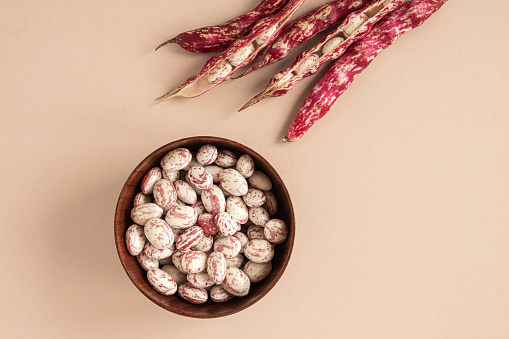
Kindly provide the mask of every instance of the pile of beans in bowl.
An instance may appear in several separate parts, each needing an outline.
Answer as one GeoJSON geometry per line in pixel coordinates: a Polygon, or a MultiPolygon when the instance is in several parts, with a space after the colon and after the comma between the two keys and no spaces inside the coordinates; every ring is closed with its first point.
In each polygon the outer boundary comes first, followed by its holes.
{"type": "Polygon", "coordinates": [[[190,303],[198,304],[206,302],[209,298],[215,302],[224,302],[236,297],[248,295],[252,283],[260,282],[270,274],[276,245],[286,241],[288,228],[284,221],[271,218],[277,213],[278,205],[272,190],[272,182],[266,174],[256,169],[252,157],[246,153],[240,156],[229,150],[219,149],[213,145],[205,144],[195,153],[185,148],[173,149],[162,157],[159,167],[151,168],[144,176],[141,183],[141,190],[134,198],[131,216],[133,223],[126,231],[126,245],[130,254],[137,257],[139,264],[147,273],[147,280],[156,291],[164,295],[178,294],[190,303]]]}

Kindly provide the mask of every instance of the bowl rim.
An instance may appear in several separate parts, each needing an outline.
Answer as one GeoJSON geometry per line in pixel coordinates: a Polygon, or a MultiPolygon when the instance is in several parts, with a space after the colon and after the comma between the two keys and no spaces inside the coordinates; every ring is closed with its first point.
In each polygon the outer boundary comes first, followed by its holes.
{"type": "MultiPolygon", "coordinates": [[[[124,183],[117,201],[114,218],[114,236],[117,253],[123,268],[131,281],[141,293],[154,303],[166,310],[179,315],[194,318],[218,318],[234,314],[243,310],[251,306],[257,302],[270,292],[281,278],[285,271],[291,258],[295,239],[295,215],[292,202],[287,188],[279,174],[271,164],[261,155],[248,146],[226,138],[214,136],[193,136],[175,140],[159,147],[144,158],[134,169],[130,174],[124,183]],[[136,275],[128,268],[123,256],[126,255],[133,257],[126,249],[125,240],[125,231],[120,233],[120,229],[125,226],[125,220],[120,220],[119,216],[123,211],[121,204],[126,197],[125,196],[127,191],[133,188],[129,184],[135,175],[140,172],[145,163],[149,162],[160,153],[164,150],[163,155],[171,150],[182,146],[180,145],[200,141],[198,142],[203,144],[216,142],[238,145],[238,147],[247,149],[249,155],[254,155],[262,161],[271,171],[275,179],[279,180],[283,194],[288,203],[288,219],[291,224],[292,230],[285,242],[288,249],[286,257],[282,260],[280,272],[271,283],[267,285],[264,291],[249,301],[241,304],[234,309],[227,311],[211,313],[203,313],[197,314],[188,308],[172,308],[160,301],[161,295],[154,291],[156,293],[149,293],[139,286],[136,275]]],[[[221,304],[217,304],[219,309],[221,304]]]]}

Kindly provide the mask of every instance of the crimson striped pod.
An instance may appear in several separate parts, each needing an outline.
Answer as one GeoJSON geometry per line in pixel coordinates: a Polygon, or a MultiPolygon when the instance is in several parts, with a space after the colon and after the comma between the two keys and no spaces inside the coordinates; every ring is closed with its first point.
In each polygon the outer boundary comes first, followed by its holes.
{"type": "Polygon", "coordinates": [[[262,19],[272,15],[281,10],[290,0],[262,0],[259,5],[250,11],[238,17],[219,25],[203,27],[178,34],[177,36],[159,45],[156,50],[170,43],[175,43],[186,50],[191,52],[200,53],[207,53],[223,51],[236,40],[247,35],[256,23],[262,19]]]}
{"type": "Polygon", "coordinates": [[[248,64],[255,58],[256,54],[260,51],[274,39],[282,28],[294,14],[305,0],[291,0],[281,11],[274,15],[260,20],[253,28],[250,34],[243,38],[237,40],[228,47],[226,51],[212,57],[206,62],[199,74],[192,76],[180,85],[166,94],[155,100],[159,102],[176,97],[195,97],[204,93],[227,80],[238,70],[248,64]]]}
{"type": "Polygon", "coordinates": [[[320,32],[339,24],[352,12],[364,7],[372,0],[362,0],[354,1],[334,0],[314,9],[306,14],[298,18],[283,29],[275,40],[261,52],[257,56],[251,65],[240,77],[244,76],[255,70],[259,69],[282,59],[291,51],[298,46],[306,42],[320,32]]]}
{"type": "Polygon", "coordinates": [[[303,79],[316,73],[325,62],[339,58],[353,43],[361,39],[367,35],[375,24],[385,16],[403,4],[406,0],[372,0],[368,5],[357,11],[350,13],[340,26],[335,29],[322,38],[320,42],[312,48],[298,55],[290,67],[276,74],[270,81],[266,89],[252,99],[242,107],[239,111],[247,108],[266,98],[271,97],[281,96],[287,93],[303,79]]]}
{"type": "Polygon", "coordinates": [[[305,100],[289,129],[283,141],[288,142],[298,140],[320,119],[326,114],[337,99],[349,86],[357,75],[361,72],[373,61],[376,56],[395,42],[404,33],[419,26],[441,7],[448,0],[414,0],[405,4],[389,14],[374,27],[368,35],[349,48],[343,56],[339,59],[334,64],[314,87],[305,100]]]}

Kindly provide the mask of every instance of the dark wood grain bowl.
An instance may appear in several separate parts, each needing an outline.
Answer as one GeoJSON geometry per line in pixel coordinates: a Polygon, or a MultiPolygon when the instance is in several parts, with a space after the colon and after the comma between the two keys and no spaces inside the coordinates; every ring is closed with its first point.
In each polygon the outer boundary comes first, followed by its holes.
{"type": "Polygon", "coordinates": [[[169,311],[184,316],[199,318],[213,318],[227,316],[245,309],[264,297],[276,284],[283,274],[287,266],[291,256],[295,235],[295,221],[293,208],[289,194],[281,178],[271,164],[255,151],[237,142],[223,138],[208,136],[201,136],[197,137],[191,137],[175,141],[161,147],[150,154],[135,168],[126,181],[121,191],[116,208],[114,222],[114,236],[118,254],[121,262],[127,274],[135,286],[148,298],[156,304],[169,311]],[[128,227],[133,224],[130,215],[134,196],[141,190],[140,186],[142,178],[148,170],[155,166],[159,166],[160,160],[170,150],[180,147],[184,147],[196,152],[203,144],[212,144],[221,149],[228,149],[239,155],[248,154],[254,159],[255,167],[268,175],[272,181],[273,185],[272,191],[277,199],[279,207],[278,214],[271,218],[281,219],[287,224],[289,231],[287,240],[275,247],[275,255],[272,261],[273,269],[269,276],[261,282],[251,284],[250,293],[244,297],[236,297],[224,303],[215,303],[209,299],[206,303],[197,305],[189,303],[176,294],[171,296],[164,296],[158,293],[149,285],[146,274],[135,258],[127,251],[125,241],[125,234],[128,227]]]}

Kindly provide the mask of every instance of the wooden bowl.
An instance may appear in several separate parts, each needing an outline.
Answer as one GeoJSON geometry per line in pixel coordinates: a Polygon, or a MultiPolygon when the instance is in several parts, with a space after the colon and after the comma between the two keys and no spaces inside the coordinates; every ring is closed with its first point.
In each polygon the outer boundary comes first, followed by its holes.
{"type": "Polygon", "coordinates": [[[144,159],[134,170],[128,178],[121,191],[116,207],[114,225],[114,235],[118,254],[121,262],[127,274],[133,283],[145,296],[158,305],[167,310],[180,315],[197,318],[210,318],[221,317],[233,314],[249,307],[266,295],[275,285],[282,275],[289,261],[294,243],[295,231],[295,224],[294,213],[290,197],[282,180],[274,168],[261,155],[249,148],[237,142],[217,137],[203,136],[201,137],[191,137],[175,141],[159,148],[144,159]],[[196,151],[204,144],[213,144],[219,149],[225,149],[233,151],[239,156],[243,154],[248,154],[254,159],[255,167],[268,175],[272,181],[273,185],[272,191],[276,197],[279,208],[278,213],[272,218],[284,220],[290,230],[286,241],[275,247],[275,255],[272,261],[273,269],[269,276],[259,283],[252,283],[249,294],[244,297],[236,297],[224,303],[215,303],[209,299],[206,303],[197,305],[189,303],[176,294],[171,296],[164,296],[158,293],[149,285],[146,274],[135,258],[127,251],[125,241],[125,234],[128,227],[133,224],[130,215],[134,196],[141,191],[140,185],[143,177],[148,170],[160,164],[160,159],[170,150],[181,147],[187,148],[192,151],[196,151]]]}

